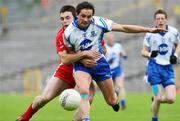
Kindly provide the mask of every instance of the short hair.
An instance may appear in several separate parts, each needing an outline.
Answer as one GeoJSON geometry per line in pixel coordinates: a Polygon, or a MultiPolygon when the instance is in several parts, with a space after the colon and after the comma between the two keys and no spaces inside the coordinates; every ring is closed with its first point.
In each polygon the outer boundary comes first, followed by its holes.
{"type": "Polygon", "coordinates": [[[91,9],[93,12],[93,16],[95,12],[95,10],[93,4],[86,1],[79,3],[76,8],[76,10],[77,16],[81,11],[83,9],[91,9]]]}
{"type": "Polygon", "coordinates": [[[154,14],[154,18],[156,18],[156,15],[159,14],[164,14],[166,19],[167,19],[168,15],[167,17],[167,12],[166,11],[162,9],[158,9],[154,14]]]}
{"type": "Polygon", "coordinates": [[[70,5],[66,5],[64,6],[60,9],[60,13],[67,12],[71,12],[73,16],[76,16],[76,11],[74,6],[70,5]]]}

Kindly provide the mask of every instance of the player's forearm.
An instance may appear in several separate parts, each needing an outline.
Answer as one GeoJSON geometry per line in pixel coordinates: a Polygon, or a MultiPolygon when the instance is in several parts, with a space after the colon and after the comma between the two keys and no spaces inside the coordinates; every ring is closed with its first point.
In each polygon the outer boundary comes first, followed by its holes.
{"type": "Polygon", "coordinates": [[[71,64],[80,60],[86,56],[84,53],[80,52],[78,53],[70,54],[66,54],[60,55],[61,60],[63,64],[67,65],[71,64]]]}
{"type": "Polygon", "coordinates": [[[146,58],[150,58],[150,53],[147,51],[143,49],[141,51],[141,55],[146,58]]]}
{"type": "Polygon", "coordinates": [[[112,30],[115,31],[123,32],[130,33],[134,33],[147,32],[151,32],[151,28],[141,26],[135,25],[122,25],[115,23],[114,23],[112,27],[112,30]]]}
{"type": "Polygon", "coordinates": [[[180,45],[179,43],[176,47],[175,53],[178,55],[180,52],[180,45]]]}

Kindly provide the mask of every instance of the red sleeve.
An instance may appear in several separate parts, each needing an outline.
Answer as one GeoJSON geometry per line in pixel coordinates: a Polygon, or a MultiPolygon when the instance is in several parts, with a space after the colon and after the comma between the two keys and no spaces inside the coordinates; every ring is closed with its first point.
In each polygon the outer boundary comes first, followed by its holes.
{"type": "Polygon", "coordinates": [[[102,40],[102,47],[106,46],[105,45],[105,42],[103,38],[102,40]]]}
{"type": "Polygon", "coordinates": [[[67,49],[63,41],[63,36],[64,30],[62,29],[57,33],[56,40],[56,49],[57,53],[60,52],[65,51],[63,50],[67,50],[67,49]]]}

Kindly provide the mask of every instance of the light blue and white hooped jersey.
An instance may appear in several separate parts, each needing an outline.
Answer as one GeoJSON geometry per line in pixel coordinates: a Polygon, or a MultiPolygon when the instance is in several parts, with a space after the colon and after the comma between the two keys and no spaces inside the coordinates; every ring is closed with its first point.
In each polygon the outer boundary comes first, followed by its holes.
{"type": "Polygon", "coordinates": [[[75,18],[73,22],[67,27],[64,33],[64,41],[67,47],[76,52],[87,50],[96,50],[103,54],[102,41],[104,33],[107,32],[111,31],[112,27],[112,25],[113,21],[108,19],[100,18],[102,17],[93,16],[93,17],[90,24],[87,28],[88,29],[81,29],[78,27],[77,18],[75,18]]]}
{"type": "Polygon", "coordinates": [[[145,36],[143,45],[149,47],[150,51],[149,49],[150,52],[154,50],[158,50],[158,56],[154,58],[157,64],[164,65],[169,65],[170,63],[169,58],[170,60],[170,56],[174,53],[175,49],[175,44],[180,44],[180,39],[178,31],[176,28],[169,26],[167,26],[167,32],[163,33],[147,33],[145,36]]]}
{"type": "Polygon", "coordinates": [[[124,51],[121,44],[117,43],[116,43],[112,46],[110,46],[106,44],[106,51],[107,49],[106,57],[111,69],[117,68],[117,67],[121,66],[121,60],[120,53],[124,53],[124,51]]]}

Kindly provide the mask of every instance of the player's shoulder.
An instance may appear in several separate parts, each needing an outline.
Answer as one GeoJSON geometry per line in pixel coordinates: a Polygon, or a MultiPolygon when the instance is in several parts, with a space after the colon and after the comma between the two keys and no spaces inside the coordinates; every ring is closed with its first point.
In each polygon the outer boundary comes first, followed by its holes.
{"type": "Polygon", "coordinates": [[[64,32],[64,28],[63,27],[59,29],[56,35],[57,37],[63,34],[64,32]]]}
{"type": "Polygon", "coordinates": [[[96,22],[100,20],[101,17],[99,16],[93,16],[92,18],[92,22],[96,22]]]}
{"type": "Polygon", "coordinates": [[[178,33],[178,30],[176,28],[172,26],[168,26],[168,31],[175,33],[178,33]]]}
{"type": "MultiPolygon", "coordinates": [[[[100,17],[100,16],[94,16],[92,17],[92,23],[94,23],[94,24],[101,24],[102,23],[104,24],[106,20],[111,20],[103,17],[100,17]]],[[[111,21],[112,21],[112,20],[111,21]]]]}
{"type": "Polygon", "coordinates": [[[64,33],[64,35],[66,38],[70,36],[76,28],[75,25],[74,26],[72,22],[65,30],[64,33]]]}
{"type": "MultiPolygon", "coordinates": [[[[154,33],[147,33],[145,34],[145,37],[151,37],[152,35],[154,35],[154,33]]],[[[155,34],[157,34],[155,33],[155,34]]]]}
{"type": "Polygon", "coordinates": [[[60,40],[58,39],[62,38],[64,32],[64,28],[60,28],[56,35],[56,40],[60,40]]]}

